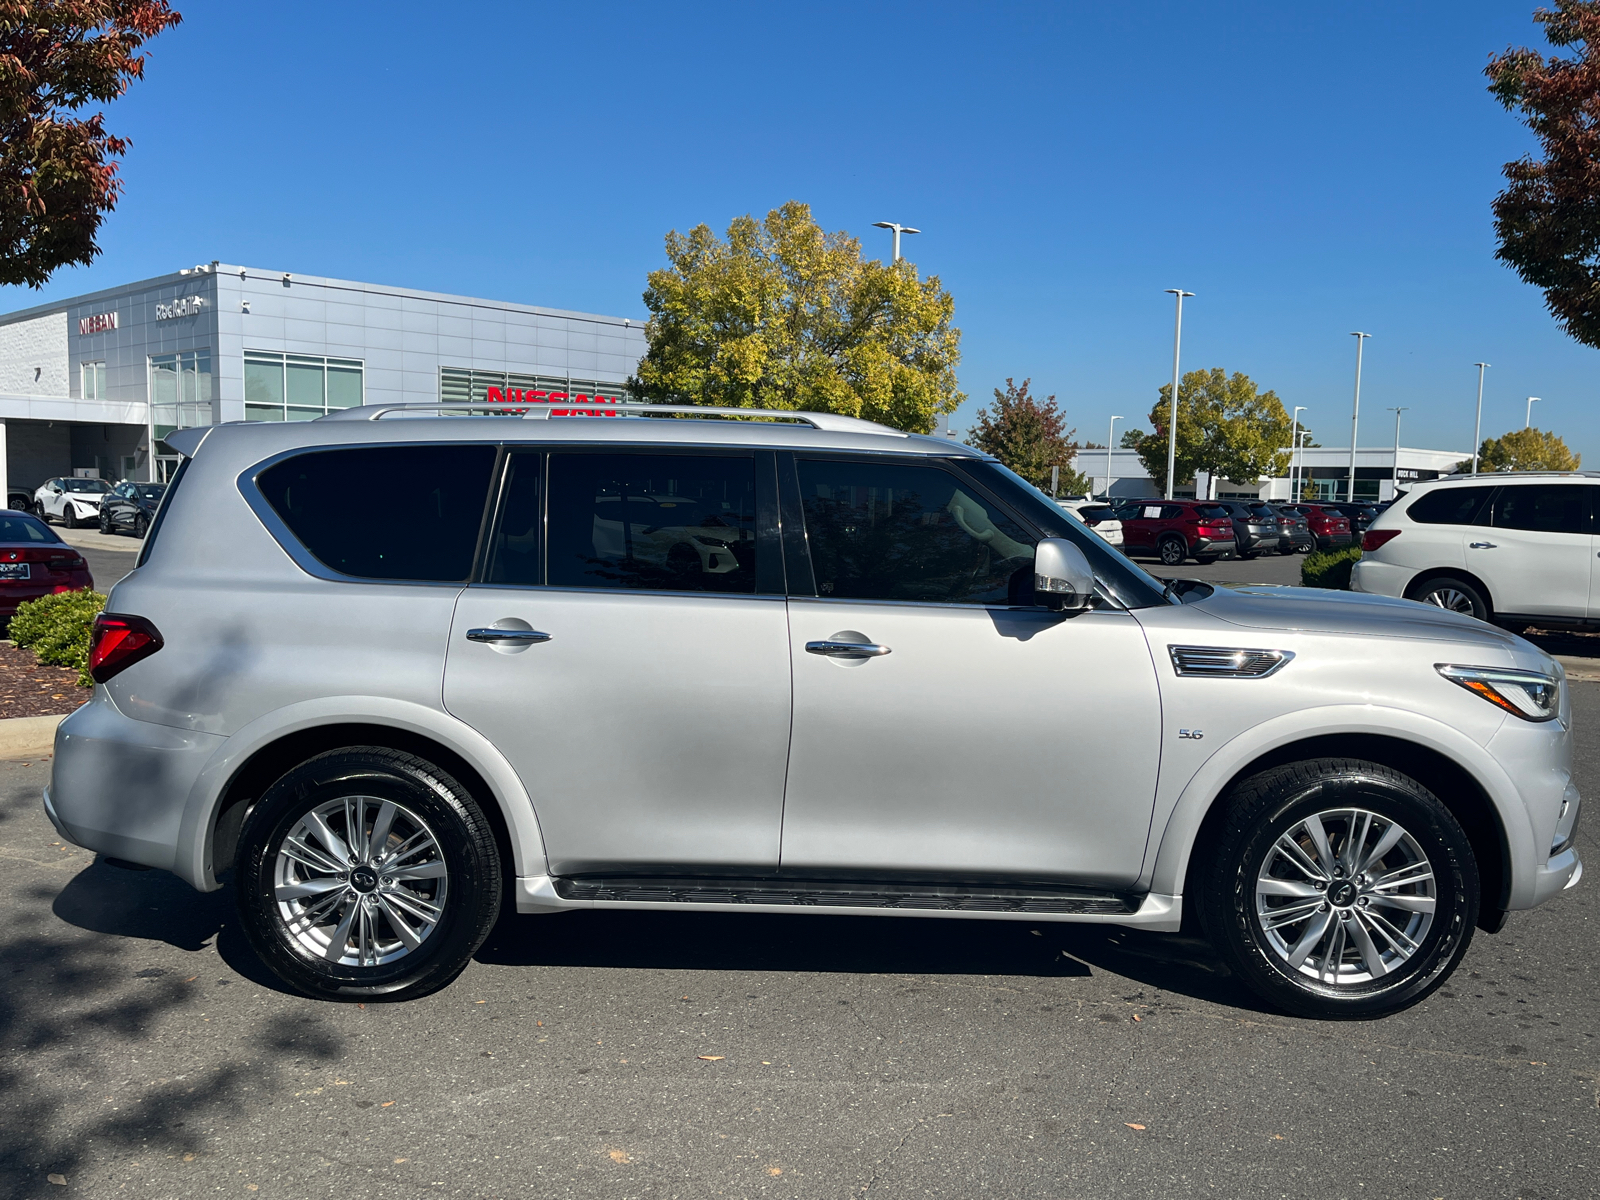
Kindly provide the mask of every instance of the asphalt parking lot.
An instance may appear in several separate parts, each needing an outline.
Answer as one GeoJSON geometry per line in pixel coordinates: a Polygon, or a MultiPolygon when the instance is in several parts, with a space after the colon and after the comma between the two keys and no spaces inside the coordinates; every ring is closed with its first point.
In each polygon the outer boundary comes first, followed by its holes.
{"type": "Polygon", "coordinates": [[[87,562],[97,590],[105,592],[134,568],[143,541],[124,535],[102,535],[97,530],[81,529],[68,529],[53,525],[56,532],[83,555],[87,562]]]}
{"type": "MultiPolygon", "coordinates": [[[[1592,881],[1474,943],[1459,975],[1424,1005],[1379,1023],[1319,1024],[1265,1010],[1236,984],[1200,941],[1104,928],[956,920],[599,913],[507,918],[452,988],[412,1004],[337,1005],[287,995],[262,973],[234,926],[229,892],[198,896],[164,873],[119,871],[56,839],[38,804],[47,762],[0,763],[0,972],[0,1197],[70,1196],[861,1197],[1591,1197],[1600,1160],[1600,997],[1593,986],[1600,908],[1592,881]]],[[[1600,788],[1600,684],[1574,684],[1581,787],[1600,788]]],[[[1599,862],[1592,820],[1580,837],[1590,863],[1599,862]]]]}

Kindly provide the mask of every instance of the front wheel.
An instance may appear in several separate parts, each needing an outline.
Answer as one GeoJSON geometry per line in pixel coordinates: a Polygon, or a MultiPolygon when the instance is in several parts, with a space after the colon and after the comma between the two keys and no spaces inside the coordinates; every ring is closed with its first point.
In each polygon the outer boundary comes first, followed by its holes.
{"type": "Polygon", "coordinates": [[[98,525],[100,534],[110,536],[114,531],[112,522],[108,513],[102,508],[99,517],[98,525]]]}
{"type": "Polygon", "coordinates": [[[307,761],[273,784],[250,814],[241,833],[237,898],[242,927],[259,957],[286,984],[311,996],[331,999],[414,998],[449,984],[464,968],[497,919],[501,904],[501,864],[494,833],[474,798],[454,779],[420,758],[377,746],[333,750],[307,761]]]}
{"type": "Polygon", "coordinates": [[[1227,801],[1225,818],[1199,872],[1201,916],[1209,936],[1243,981],[1264,998],[1290,1012],[1313,1018],[1374,1018],[1415,1005],[1444,983],[1466,953],[1479,912],[1479,876],[1469,841],[1451,812],[1420,783],[1385,766],[1360,760],[1322,759],[1277,767],[1244,782],[1227,801]]]}
{"type": "Polygon", "coordinates": [[[64,527],[69,529],[73,529],[77,528],[77,522],[73,506],[70,503],[63,506],[61,514],[61,522],[64,527]]]}

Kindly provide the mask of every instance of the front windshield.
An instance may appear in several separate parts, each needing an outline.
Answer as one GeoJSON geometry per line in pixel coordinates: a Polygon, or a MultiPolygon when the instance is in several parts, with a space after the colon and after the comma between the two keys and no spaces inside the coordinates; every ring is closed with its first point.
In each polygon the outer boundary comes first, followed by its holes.
{"type": "Polygon", "coordinates": [[[1048,536],[1065,538],[1074,542],[1085,554],[1098,579],[1127,608],[1149,607],[1171,603],[1163,585],[1114,549],[1073,515],[1060,507],[1039,489],[995,460],[957,459],[959,467],[977,474],[1048,536]]]}
{"type": "Polygon", "coordinates": [[[89,479],[74,478],[63,480],[65,492],[83,494],[104,494],[110,492],[110,487],[105,481],[97,479],[89,479]]]}

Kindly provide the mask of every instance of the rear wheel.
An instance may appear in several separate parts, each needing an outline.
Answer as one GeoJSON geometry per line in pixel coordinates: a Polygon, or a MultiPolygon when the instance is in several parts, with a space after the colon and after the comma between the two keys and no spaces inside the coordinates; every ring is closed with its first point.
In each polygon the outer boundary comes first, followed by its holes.
{"type": "Polygon", "coordinates": [[[98,519],[99,532],[104,535],[111,535],[114,531],[110,515],[102,508],[98,519]]]}
{"type": "Polygon", "coordinates": [[[1408,590],[1407,598],[1485,620],[1490,620],[1491,610],[1485,597],[1476,585],[1464,579],[1448,576],[1438,576],[1408,590]]]}
{"type": "Polygon", "coordinates": [[[354,747],[329,752],[307,761],[271,786],[249,816],[241,833],[237,897],[242,926],[258,955],[281,980],[302,993],[330,999],[413,998],[444,987],[460,973],[492,927],[501,907],[501,863],[493,832],[475,800],[458,782],[421,758],[380,747],[354,747]]]}
{"type": "Polygon", "coordinates": [[[1451,812],[1422,785],[1390,768],[1361,760],[1325,759],[1285,765],[1245,781],[1227,801],[1226,818],[1199,871],[1201,914],[1209,936],[1243,981],[1260,995],[1292,1013],[1317,1018],[1371,1018],[1414,1005],[1444,983],[1467,950],[1479,912],[1479,877],[1468,839],[1451,812]]]}
{"type": "Polygon", "coordinates": [[[1160,540],[1157,547],[1158,557],[1163,564],[1169,566],[1176,566],[1181,565],[1187,556],[1187,547],[1183,539],[1174,535],[1167,535],[1160,540]]]}

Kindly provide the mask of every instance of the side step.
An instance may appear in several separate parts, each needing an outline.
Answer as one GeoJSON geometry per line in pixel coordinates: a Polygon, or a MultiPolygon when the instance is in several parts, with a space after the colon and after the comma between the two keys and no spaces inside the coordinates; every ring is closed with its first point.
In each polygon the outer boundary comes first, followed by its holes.
{"type": "Polygon", "coordinates": [[[1116,893],[1072,888],[1032,888],[1010,889],[975,886],[873,881],[759,880],[706,878],[634,877],[566,877],[553,880],[555,893],[563,899],[619,903],[743,904],[806,907],[845,907],[943,911],[1051,913],[1123,915],[1137,911],[1137,900],[1116,893]]]}

